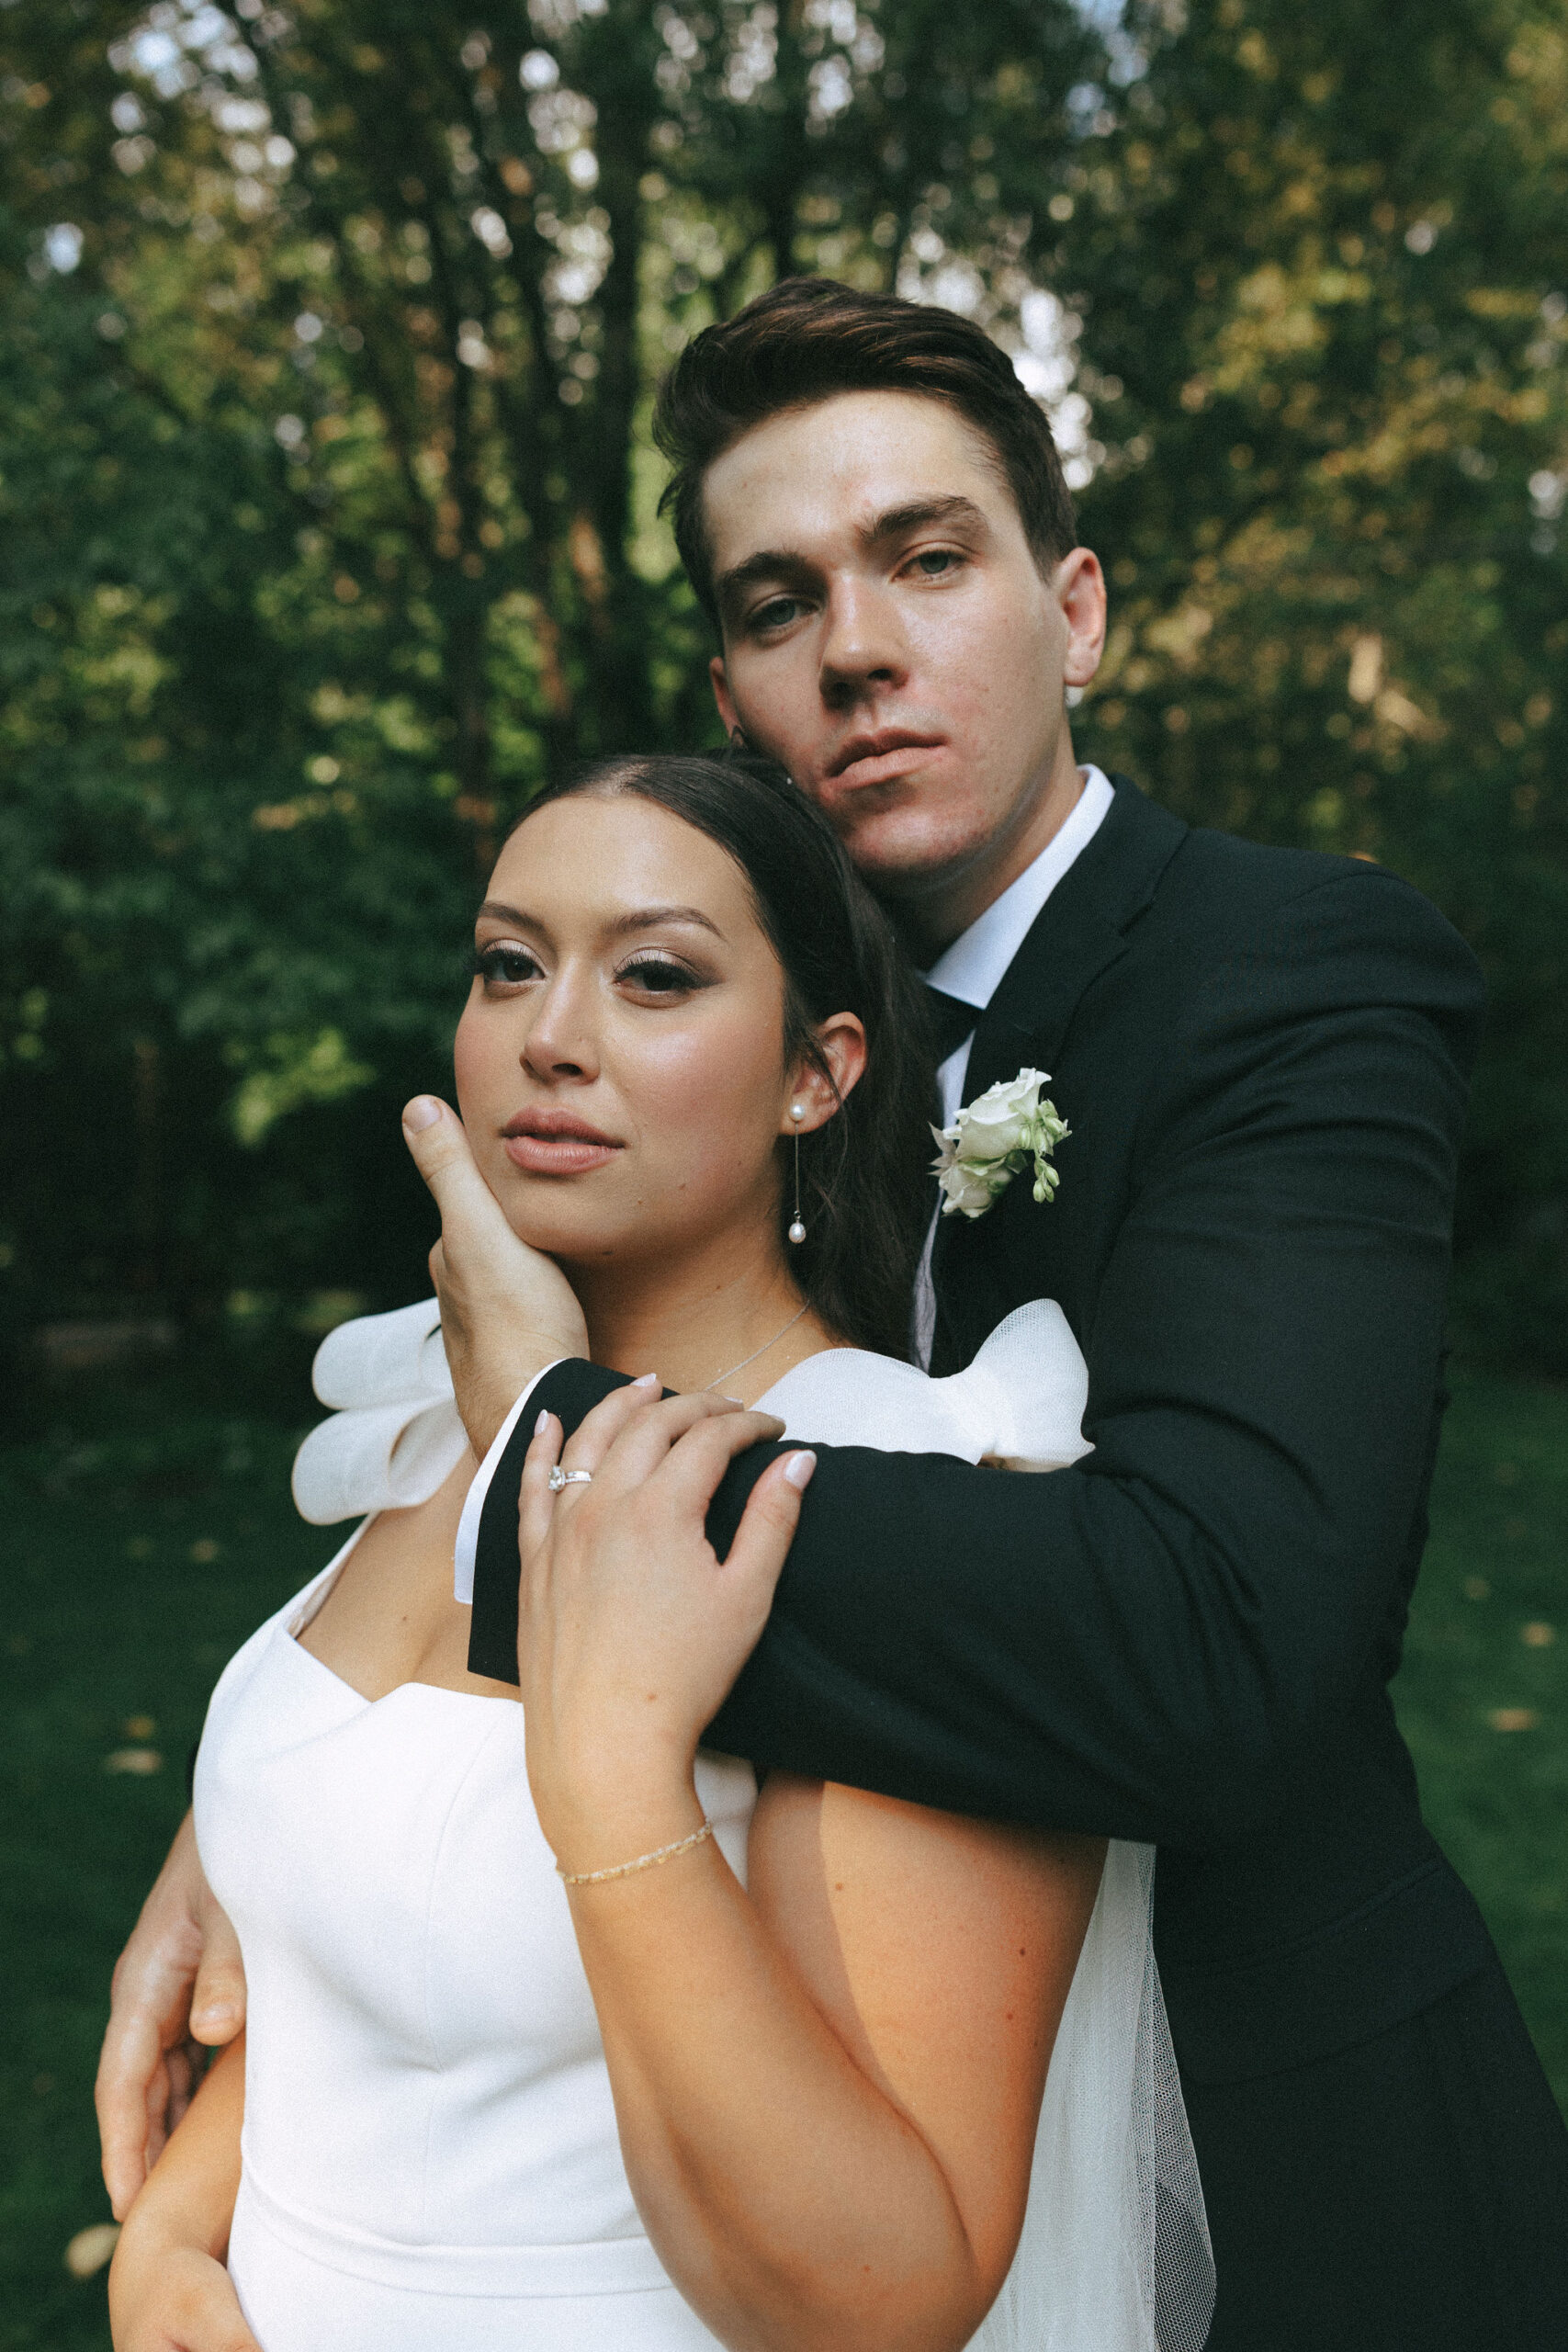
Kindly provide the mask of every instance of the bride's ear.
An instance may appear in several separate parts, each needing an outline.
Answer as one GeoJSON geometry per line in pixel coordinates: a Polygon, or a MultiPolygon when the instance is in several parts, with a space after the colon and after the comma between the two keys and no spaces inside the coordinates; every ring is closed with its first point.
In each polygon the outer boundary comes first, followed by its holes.
{"type": "Polygon", "coordinates": [[[803,1060],[797,1067],[790,1084],[780,1132],[807,1134],[826,1125],[862,1077],[868,1058],[864,1027],[857,1016],[845,1012],[829,1017],[815,1031],[818,1049],[831,1077],[831,1085],[813,1060],[803,1060]],[[791,1105],[806,1104],[806,1115],[797,1122],[791,1116],[791,1105]]]}

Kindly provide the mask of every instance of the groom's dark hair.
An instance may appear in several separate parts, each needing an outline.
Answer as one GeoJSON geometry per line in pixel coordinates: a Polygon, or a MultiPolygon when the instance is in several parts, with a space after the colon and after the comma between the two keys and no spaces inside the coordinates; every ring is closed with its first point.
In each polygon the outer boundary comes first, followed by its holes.
{"type": "Polygon", "coordinates": [[[703,331],[687,345],[660,387],[653,424],[654,439],[675,469],[660,505],[671,514],[680,557],[698,598],[716,625],[719,620],[703,507],[706,469],[746,433],[775,414],[852,391],[897,391],[934,399],[959,414],[986,443],[1010,491],[1032,551],[1043,571],[1061,560],[1077,541],[1073,506],[1046,417],[1020,380],[1009,357],[977,324],[949,310],[857,289],[828,278],[803,277],[784,279],[728,320],[703,331]]]}

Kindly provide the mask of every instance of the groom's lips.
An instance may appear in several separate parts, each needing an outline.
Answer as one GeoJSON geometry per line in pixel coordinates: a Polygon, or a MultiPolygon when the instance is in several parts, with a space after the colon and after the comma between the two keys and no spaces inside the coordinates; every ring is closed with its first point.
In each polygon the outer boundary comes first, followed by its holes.
{"type": "Polygon", "coordinates": [[[828,776],[855,788],[897,781],[924,763],[924,755],[940,747],[945,740],[940,735],[896,727],[853,736],[841,746],[828,765],[828,776]]]}
{"type": "Polygon", "coordinates": [[[513,1165],[525,1172],[561,1175],[583,1173],[604,1165],[623,1148],[620,1143],[573,1114],[556,1111],[524,1111],[515,1114],[502,1130],[507,1154],[513,1165]]]}

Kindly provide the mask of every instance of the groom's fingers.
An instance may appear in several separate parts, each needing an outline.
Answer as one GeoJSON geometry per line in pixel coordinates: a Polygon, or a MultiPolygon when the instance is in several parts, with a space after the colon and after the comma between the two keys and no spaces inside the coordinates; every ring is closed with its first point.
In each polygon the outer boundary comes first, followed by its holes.
{"type": "Polygon", "coordinates": [[[587,1336],[580,1306],[558,1265],[520,1238],[476,1161],[459,1118],[436,1097],[416,1096],[404,1108],[402,1125],[408,1148],[439,1209],[444,1230],[429,1261],[441,1308],[442,1339],[458,1409],[476,1457],[482,1460],[515,1399],[550,1362],[587,1353],[587,1336]]]}
{"type": "Polygon", "coordinates": [[[402,1113],[402,1130],[411,1156],[433,1195],[443,1217],[444,1238],[449,1236],[457,1224],[478,1220],[485,1226],[506,1225],[503,1213],[477,1166],[460,1119],[436,1097],[426,1095],[412,1098],[402,1113]]]}

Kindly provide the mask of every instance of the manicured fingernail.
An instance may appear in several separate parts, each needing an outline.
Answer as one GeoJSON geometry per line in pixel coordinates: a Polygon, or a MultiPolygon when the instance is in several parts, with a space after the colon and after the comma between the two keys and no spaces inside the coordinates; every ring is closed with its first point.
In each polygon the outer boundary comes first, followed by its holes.
{"type": "Polygon", "coordinates": [[[535,1424],[534,1434],[536,1437],[544,1432],[549,1419],[548,1408],[540,1410],[535,1424]]]}
{"type": "Polygon", "coordinates": [[[209,2031],[219,2031],[232,2028],[236,2022],[236,2012],[229,2004],[205,2006],[192,2014],[193,2028],[209,2031]]]}
{"type": "Polygon", "coordinates": [[[426,1096],[413,1098],[405,1108],[402,1117],[403,1126],[412,1133],[422,1132],[439,1119],[441,1106],[435,1099],[426,1096]]]}
{"type": "Polygon", "coordinates": [[[799,1490],[804,1490],[810,1481],[817,1465],[817,1456],[813,1451],[802,1451],[792,1453],[786,1460],[784,1475],[785,1479],[799,1490]]]}
{"type": "Polygon", "coordinates": [[[630,1384],[634,1388],[642,1389],[657,1388],[661,1385],[660,1376],[654,1373],[639,1376],[630,1384]]]}

